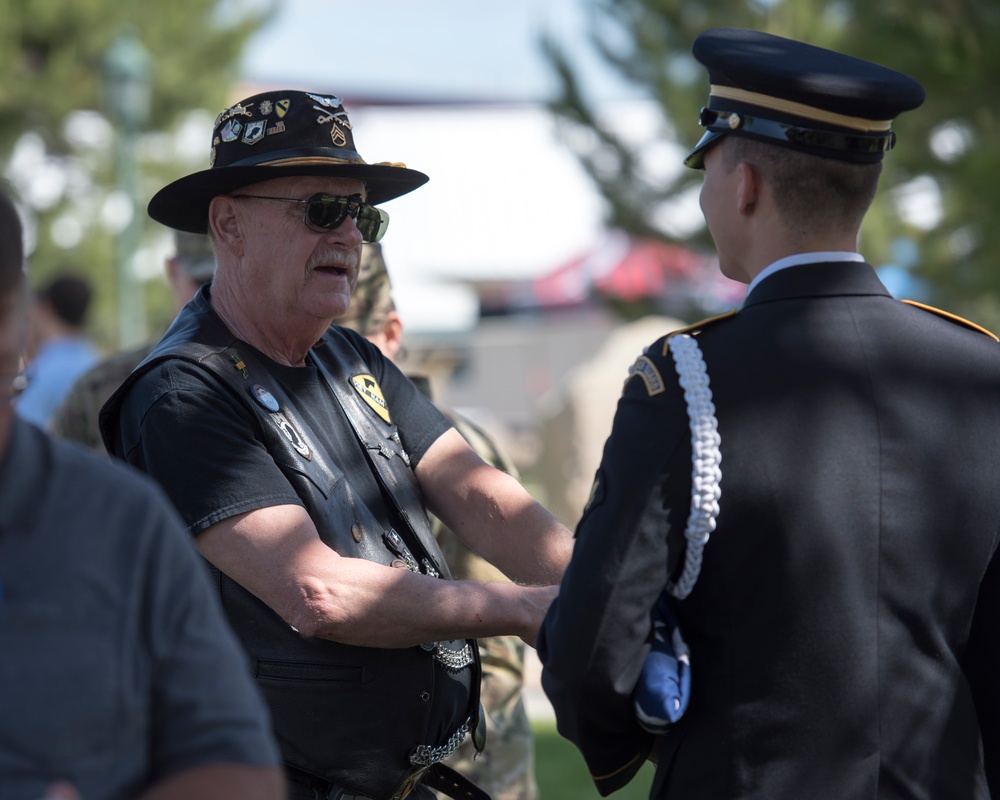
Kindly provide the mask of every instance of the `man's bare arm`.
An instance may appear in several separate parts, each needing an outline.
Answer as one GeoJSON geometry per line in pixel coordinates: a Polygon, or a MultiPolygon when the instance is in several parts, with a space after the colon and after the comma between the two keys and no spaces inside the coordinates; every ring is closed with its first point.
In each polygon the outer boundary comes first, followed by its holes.
{"type": "Polygon", "coordinates": [[[264,508],[238,515],[212,526],[197,536],[197,547],[211,563],[263,601],[301,634],[359,646],[406,647],[436,640],[514,634],[533,644],[540,622],[556,593],[556,587],[525,587],[512,584],[441,580],[357,558],[343,558],[322,541],[305,509],[294,504],[264,508]]]}
{"type": "Polygon", "coordinates": [[[541,506],[517,480],[485,463],[455,429],[450,429],[436,440],[422,457],[415,470],[429,508],[473,550],[503,571],[510,579],[521,583],[539,585],[559,583],[571,556],[573,547],[573,533],[541,506]]]}

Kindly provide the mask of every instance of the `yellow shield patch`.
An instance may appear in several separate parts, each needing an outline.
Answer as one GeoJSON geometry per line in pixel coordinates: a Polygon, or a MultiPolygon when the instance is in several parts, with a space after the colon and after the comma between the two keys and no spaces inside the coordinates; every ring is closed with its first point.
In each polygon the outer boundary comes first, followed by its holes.
{"type": "Polygon", "coordinates": [[[380,388],[372,375],[360,374],[350,377],[351,384],[362,398],[385,422],[391,424],[391,420],[389,410],[380,388]]]}

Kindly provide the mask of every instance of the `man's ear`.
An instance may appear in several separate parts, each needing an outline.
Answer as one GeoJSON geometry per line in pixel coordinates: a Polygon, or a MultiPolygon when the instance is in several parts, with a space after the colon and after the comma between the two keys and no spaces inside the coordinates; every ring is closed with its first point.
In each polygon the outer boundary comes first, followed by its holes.
{"type": "Polygon", "coordinates": [[[224,195],[213,197],[210,204],[208,224],[217,244],[235,256],[243,256],[244,240],[242,234],[242,228],[243,220],[237,210],[237,205],[234,198],[224,195]]]}
{"type": "Polygon", "coordinates": [[[752,214],[758,201],[761,188],[761,177],[757,169],[747,162],[740,162],[736,167],[738,180],[737,185],[737,210],[742,215],[752,214]]]}

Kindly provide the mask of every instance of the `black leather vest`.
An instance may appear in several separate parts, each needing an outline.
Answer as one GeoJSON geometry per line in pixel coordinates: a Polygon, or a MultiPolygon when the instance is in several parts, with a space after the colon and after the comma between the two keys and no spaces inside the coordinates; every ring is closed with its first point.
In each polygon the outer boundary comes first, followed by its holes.
{"type": "MultiPolygon", "coordinates": [[[[421,502],[419,489],[394,425],[386,421],[362,398],[363,378],[358,391],[347,382],[371,372],[347,334],[333,326],[312,353],[339,404],[330,403],[331,414],[341,408],[354,427],[384,488],[410,530],[385,532],[338,467],[333,455],[318,444],[290,397],[271,379],[263,363],[221,324],[202,291],[184,309],[156,347],[101,410],[101,429],[108,451],[121,455],[116,447],[120,401],[142,374],[164,359],[179,358],[202,367],[219,382],[220,390],[238,398],[256,417],[261,440],[306,507],[323,541],[342,556],[363,558],[386,565],[404,563],[416,571],[450,577],[421,502]]],[[[444,745],[425,740],[434,700],[435,662],[430,645],[397,649],[368,648],[303,637],[260,600],[212,566],[226,616],[249,655],[252,670],[270,706],[274,730],[285,762],[293,767],[378,800],[391,798],[414,770],[409,758],[417,745],[444,745]]],[[[479,723],[480,666],[476,642],[440,642],[452,652],[470,646],[474,659],[467,711],[451,728],[456,730],[468,717],[473,731],[479,723]]]]}

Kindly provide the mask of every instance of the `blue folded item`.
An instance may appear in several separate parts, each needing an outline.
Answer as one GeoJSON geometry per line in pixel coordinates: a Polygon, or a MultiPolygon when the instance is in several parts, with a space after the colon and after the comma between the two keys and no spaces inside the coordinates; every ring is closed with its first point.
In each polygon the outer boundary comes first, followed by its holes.
{"type": "Polygon", "coordinates": [[[654,610],[654,636],[651,650],[646,658],[633,695],[634,704],[639,724],[650,733],[662,735],[681,718],[688,705],[691,679],[689,652],[680,632],[672,607],[672,598],[665,590],[661,595],[654,610]]]}

